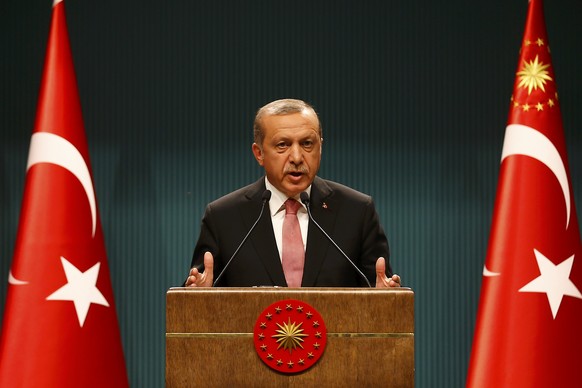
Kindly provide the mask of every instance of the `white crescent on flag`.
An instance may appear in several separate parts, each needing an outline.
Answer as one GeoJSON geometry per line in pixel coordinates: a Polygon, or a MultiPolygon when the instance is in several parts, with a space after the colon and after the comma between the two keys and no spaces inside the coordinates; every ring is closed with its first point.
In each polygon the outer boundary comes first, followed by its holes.
{"type": "Polygon", "coordinates": [[[67,140],[55,134],[44,132],[37,132],[32,135],[27,166],[27,171],[36,164],[43,163],[51,163],[63,167],[74,175],[82,185],[85,191],[90,206],[92,219],[92,236],[94,237],[96,229],[96,203],[95,194],[92,181],[87,164],[81,154],[75,146],[67,140]]]}
{"type": "Polygon", "coordinates": [[[501,273],[491,271],[485,266],[484,265],[483,272],[483,276],[490,277],[499,276],[500,274],[501,273]]]}
{"type": "MultiPolygon", "coordinates": [[[[519,124],[511,124],[507,126],[505,136],[501,160],[501,164],[508,157],[516,155],[522,155],[531,157],[539,161],[551,170],[561,187],[563,194],[566,207],[566,229],[568,228],[571,214],[571,204],[569,184],[564,163],[558,151],[554,145],[545,135],[533,128],[519,124]]],[[[501,273],[491,271],[484,265],[483,276],[488,277],[499,276],[501,273]]]]}
{"type": "MultiPolygon", "coordinates": [[[[27,171],[36,164],[43,163],[51,163],[63,167],[74,175],[83,186],[89,202],[92,218],[92,236],[94,237],[96,229],[96,200],[92,181],[87,164],[81,154],[75,146],[67,140],[55,134],[44,132],[37,132],[32,135],[27,166],[27,171]]],[[[24,285],[29,282],[15,278],[10,270],[8,281],[10,285],[24,285]]]]}
{"type": "Polygon", "coordinates": [[[27,281],[23,281],[18,279],[13,276],[12,271],[11,269],[9,272],[8,281],[8,283],[12,285],[24,285],[30,283],[27,281]]]}
{"type": "Polygon", "coordinates": [[[569,224],[571,209],[570,190],[565,165],[558,151],[552,142],[542,133],[530,127],[518,124],[511,124],[507,126],[501,160],[501,163],[507,157],[515,155],[522,155],[531,157],[539,161],[548,167],[556,177],[561,187],[563,194],[566,207],[566,230],[569,224]]]}

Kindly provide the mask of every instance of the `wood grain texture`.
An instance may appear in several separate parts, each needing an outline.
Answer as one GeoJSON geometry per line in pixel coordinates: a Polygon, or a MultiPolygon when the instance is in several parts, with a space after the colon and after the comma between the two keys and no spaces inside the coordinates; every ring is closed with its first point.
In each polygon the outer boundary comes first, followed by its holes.
{"type": "Polygon", "coordinates": [[[239,386],[250,387],[291,387],[330,386],[339,387],[370,386],[414,387],[414,293],[408,289],[393,290],[343,289],[214,289],[191,289],[175,288],[167,292],[166,339],[166,387],[204,386],[209,387],[239,386]],[[266,307],[279,300],[296,299],[312,305],[323,317],[328,330],[328,340],[324,355],[311,369],[297,375],[283,375],[268,368],[255,353],[252,333],[257,318],[266,307]]]}

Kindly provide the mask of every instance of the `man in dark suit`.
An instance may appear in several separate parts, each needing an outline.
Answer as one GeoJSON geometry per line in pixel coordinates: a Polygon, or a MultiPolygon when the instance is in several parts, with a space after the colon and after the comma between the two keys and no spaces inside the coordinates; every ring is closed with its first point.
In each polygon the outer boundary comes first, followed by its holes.
{"type": "Polygon", "coordinates": [[[310,105],[300,100],[285,99],[272,102],[259,109],[255,118],[253,152],[257,161],[265,170],[265,176],[254,183],[231,193],[209,204],[202,221],[200,236],[195,249],[189,275],[185,283],[188,287],[212,287],[216,275],[221,273],[264,207],[264,211],[248,239],[221,277],[216,286],[262,286],[353,287],[371,284],[377,287],[400,287],[400,277],[392,273],[389,263],[389,247],[371,197],[340,184],[322,179],[316,176],[320,164],[323,136],[318,116],[310,105]],[[299,267],[286,267],[284,256],[289,233],[285,225],[287,199],[300,201],[300,196],[305,191],[310,197],[309,205],[314,219],[355,263],[359,272],[309,219],[305,205],[297,205],[299,244],[303,242],[299,267]],[[265,190],[271,191],[270,202],[265,197],[265,190]]]}

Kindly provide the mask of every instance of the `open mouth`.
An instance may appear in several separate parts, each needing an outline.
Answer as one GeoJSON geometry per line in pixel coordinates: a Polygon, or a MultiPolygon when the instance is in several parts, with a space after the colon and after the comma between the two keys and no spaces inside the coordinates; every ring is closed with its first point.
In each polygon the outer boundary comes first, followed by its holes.
{"type": "Polygon", "coordinates": [[[304,173],[298,171],[294,171],[292,172],[288,172],[287,177],[291,183],[297,184],[300,183],[303,179],[304,173]]]}

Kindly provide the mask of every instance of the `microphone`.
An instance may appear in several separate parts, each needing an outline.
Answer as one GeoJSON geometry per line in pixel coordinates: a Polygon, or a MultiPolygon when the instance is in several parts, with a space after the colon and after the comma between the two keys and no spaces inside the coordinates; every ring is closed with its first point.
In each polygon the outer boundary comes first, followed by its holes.
{"type": "Polygon", "coordinates": [[[300,195],[301,202],[306,206],[308,214],[310,219],[318,228],[324,235],[335,247],[344,257],[355,269],[360,276],[364,279],[368,287],[372,288],[371,284],[367,278],[356,265],[347,255],[336,243],[324,230],[315,220],[313,217],[309,207],[310,201],[309,196],[306,192],[302,192],[300,195]]]}
{"type": "Polygon", "coordinates": [[[265,190],[262,195],[262,204],[261,208],[260,213],[256,220],[243,239],[233,254],[228,261],[225,266],[216,279],[213,284],[214,288],[218,282],[223,275],[230,264],[238,253],[241,248],[247,240],[251,233],[254,229],[258,223],[261,218],[262,214],[263,214],[266,203],[270,200],[272,194],[270,190],[265,190]]]}

